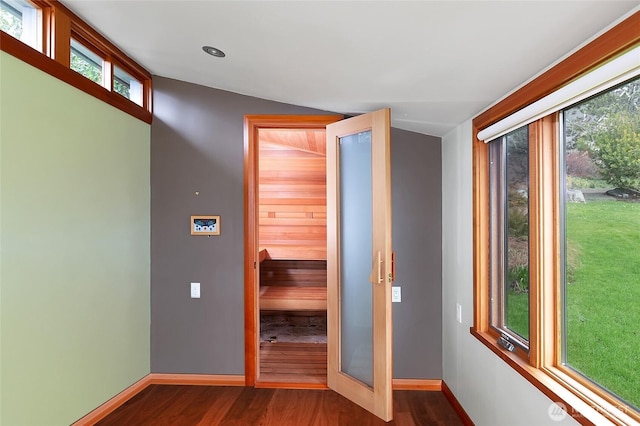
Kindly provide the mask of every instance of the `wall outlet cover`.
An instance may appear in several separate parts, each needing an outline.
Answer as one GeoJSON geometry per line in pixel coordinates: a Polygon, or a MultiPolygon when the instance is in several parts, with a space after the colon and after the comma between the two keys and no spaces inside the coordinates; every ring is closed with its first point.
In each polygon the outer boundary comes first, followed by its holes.
{"type": "Polygon", "coordinates": [[[193,283],[192,281],[191,286],[191,291],[190,289],[191,298],[200,298],[200,283],[193,283]]]}
{"type": "Polygon", "coordinates": [[[392,289],[392,302],[396,303],[400,303],[401,301],[401,287],[399,286],[393,286],[392,289]]]}

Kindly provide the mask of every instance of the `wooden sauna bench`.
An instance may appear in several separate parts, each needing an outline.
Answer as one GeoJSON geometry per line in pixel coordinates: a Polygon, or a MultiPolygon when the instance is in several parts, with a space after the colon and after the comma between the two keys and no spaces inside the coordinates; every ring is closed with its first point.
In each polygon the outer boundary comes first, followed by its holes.
{"type": "Polygon", "coordinates": [[[326,266],[326,260],[278,260],[268,259],[268,255],[261,255],[260,270],[260,281],[259,304],[261,311],[326,311],[327,307],[326,266]]]}

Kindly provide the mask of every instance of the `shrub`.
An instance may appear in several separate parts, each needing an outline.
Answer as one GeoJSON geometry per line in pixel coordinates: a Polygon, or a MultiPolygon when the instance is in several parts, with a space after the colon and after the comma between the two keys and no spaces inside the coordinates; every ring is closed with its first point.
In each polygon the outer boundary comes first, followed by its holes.
{"type": "Polygon", "coordinates": [[[576,150],[567,151],[566,158],[565,157],[567,174],[576,177],[592,179],[596,179],[600,177],[599,169],[595,162],[591,158],[588,151],[576,150]]]}
{"type": "Polygon", "coordinates": [[[528,292],[529,286],[529,280],[528,267],[524,266],[514,266],[508,268],[508,278],[509,288],[513,290],[517,293],[524,293],[528,292]]]}
{"type": "Polygon", "coordinates": [[[574,176],[567,176],[567,188],[570,189],[600,188],[603,189],[611,187],[607,182],[601,179],[596,179],[586,178],[574,176]]]}
{"type": "Polygon", "coordinates": [[[508,213],[508,231],[510,236],[519,237],[523,237],[528,235],[529,222],[528,219],[528,214],[518,209],[510,209],[508,213]]]}

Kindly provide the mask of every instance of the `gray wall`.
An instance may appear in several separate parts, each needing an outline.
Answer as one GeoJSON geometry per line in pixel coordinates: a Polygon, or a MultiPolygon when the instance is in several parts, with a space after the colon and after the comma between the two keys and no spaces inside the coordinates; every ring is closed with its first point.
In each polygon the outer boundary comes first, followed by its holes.
{"type": "Polygon", "coordinates": [[[441,139],[392,128],[392,190],[393,246],[396,253],[396,286],[400,286],[402,291],[402,303],[393,303],[393,336],[394,378],[417,378],[442,379],[442,286],[441,276],[442,260],[441,173],[441,139]]]}
{"type": "MultiPolygon", "coordinates": [[[[151,158],[151,372],[163,373],[244,374],[243,246],[243,117],[248,114],[326,114],[326,112],[244,96],[160,77],[154,77],[154,121],[152,127],[151,158]],[[189,217],[193,214],[221,214],[221,235],[215,238],[189,236],[189,217]],[[189,299],[189,282],[201,282],[201,299],[189,299]]],[[[403,289],[403,303],[394,305],[394,376],[398,378],[441,378],[441,196],[440,139],[394,129],[392,133],[394,234],[394,247],[398,256],[397,280],[403,289]]]]}

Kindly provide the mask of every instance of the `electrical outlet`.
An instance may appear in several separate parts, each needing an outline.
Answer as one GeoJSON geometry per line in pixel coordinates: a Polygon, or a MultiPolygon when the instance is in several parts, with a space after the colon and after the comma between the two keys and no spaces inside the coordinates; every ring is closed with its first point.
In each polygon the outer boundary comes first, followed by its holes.
{"type": "Polygon", "coordinates": [[[462,323],[462,309],[461,304],[457,303],[456,306],[456,316],[458,323],[462,323]]]}
{"type": "Polygon", "coordinates": [[[200,298],[200,283],[193,283],[192,281],[191,286],[191,298],[200,298]]]}
{"type": "Polygon", "coordinates": [[[399,286],[392,286],[392,302],[400,303],[401,301],[401,287],[399,286]]]}

